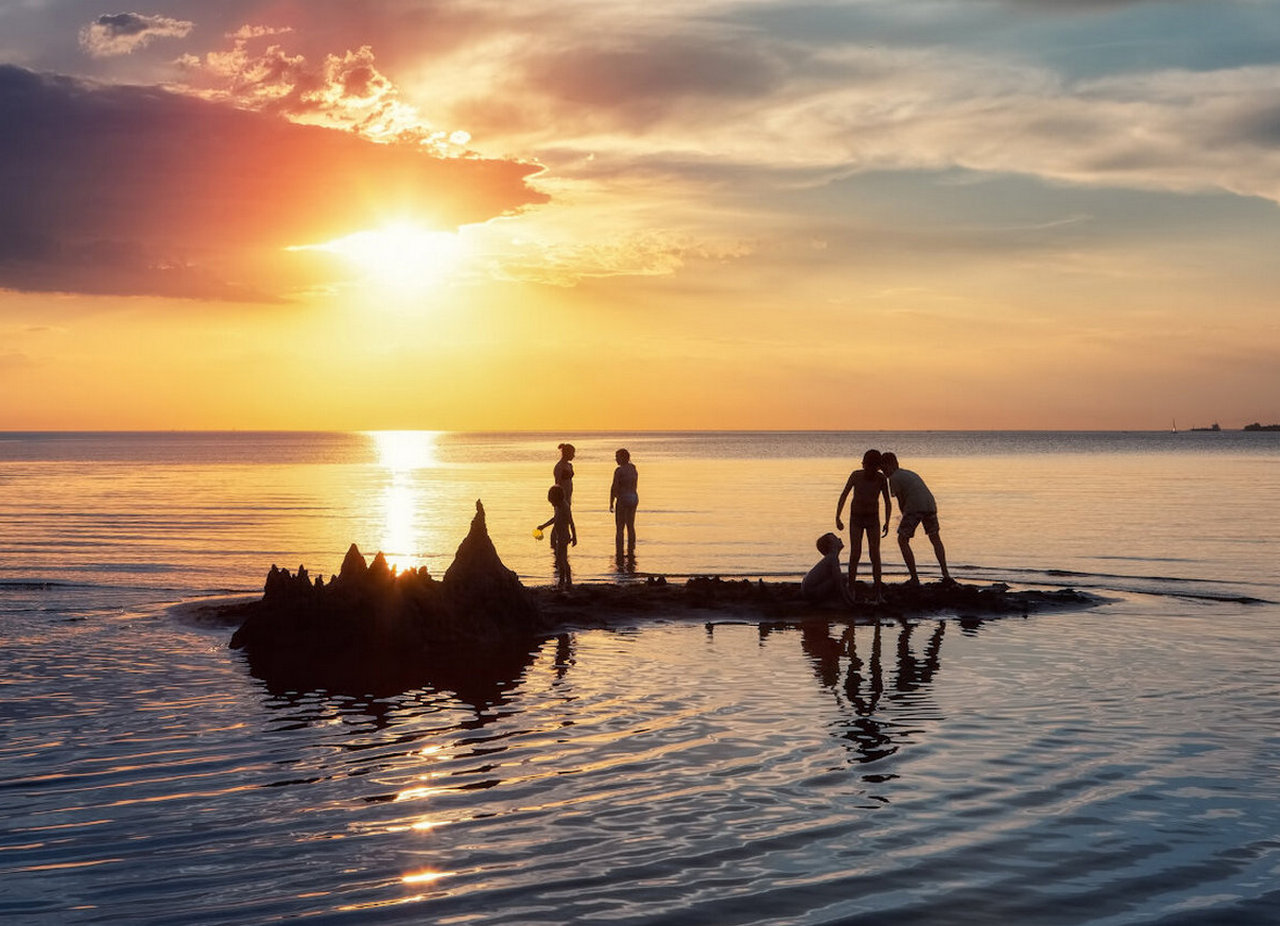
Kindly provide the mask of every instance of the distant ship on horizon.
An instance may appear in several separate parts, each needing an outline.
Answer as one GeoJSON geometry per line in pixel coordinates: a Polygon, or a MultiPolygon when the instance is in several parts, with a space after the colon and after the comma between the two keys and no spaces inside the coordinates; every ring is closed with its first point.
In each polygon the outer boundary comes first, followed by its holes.
{"type": "MultiPolygon", "coordinates": [[[[1280,432],[1280,424],[1270,424],[1264,425],[1258,422],[1245,425],[1241,431],[1252,432],[1260,431],[1269,432],[1280,432]]],[[[1223,432],[1223,429],[1218,422],[1214,422],[1210,427],[1193,427],[1187,430],[1191,432],[1214,433],[1223,432]]],[[[1179,433],[1175,420],[1172,425],[1171,430],[1172,433],[1179,433]]]]}

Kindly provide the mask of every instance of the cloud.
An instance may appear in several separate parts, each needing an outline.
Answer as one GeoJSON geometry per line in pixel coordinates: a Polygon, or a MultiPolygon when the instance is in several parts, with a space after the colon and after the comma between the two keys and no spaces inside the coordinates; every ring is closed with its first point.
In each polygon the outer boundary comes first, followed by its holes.
{"type": "Polygon", "coordinates": [[[79,38],[81,46],[93,57],[110,57],[130,54],[136,50],[144,47],[156,38],[183,38],[191,33],[194,23],[157,15],[146,15],[131,12],[103,15],[82,29],[79,38]]]}
{"type": "Polygon", "coordinates": [[[426,123],[417,109],[404,101],[394,83],[377,67],[372,49],[368,45],[340,54],[329,54],[316,64],[301,54],[290,54],[278,43],[258,51],[251,48],[258,40],[287,33],[292,30],[245,26],[230,35],[234,44],[231,50],[207,53],[204,57],[184,56],[180,62],[191,83],[186,89],[206,99],[229,103],[239,108],[274,114],[299,123],[346,129],[376,141],[412,142],[429,148],[442,156],[457,155],[470,138],[466,132],[438,130],[426,123]]]}
{"type": "MultiPolygon", "coordinates": [[[[549,168],[537,182],[577,215],[577,239],[567,229],[509,264],[521,278],[567,279],[569,263],[581,260],[587,276],[608,270],[650,273],[681,266],[658,241],[689,239],[715,249],[743,234],[759,240],[779,228],[803,227],[807,218],[789,211],[791,192],[862,174],[964,170],[986,175],[1031,177],[1055,186],[1185,192],[1222,191],[1280,201],[1280,122],[1275,109],[1280,67],[1141,72],[1129,61],[1123,73],[1097,80],[1074,79],[1034,56],[1057,40],[1047,61],[1060,61],[1074,44],[1106,34],[1107,9],[1131,8],[1120,18],[1160,25],[1159,10],[1143,0],[1096,0],[1075,4],[1038,0],[928,0],[801,5],[735,0],[685,6],[532,1],[516,11],[481,2],[351,6],[318,1],[287,8],[291,29],[275,10],[236,1],[197,14],[221,47],[182,57],[181,72],[137,71],[203,101],[309,126],[322,126],[439,155],[516,152],[549,168]],[[641,198],[651,206],[643,215],[626,210],[641,198]],[[1068,24],[1057,16],[1089,12],[1068,24]]],[[[42,245],[26,225],[0,247],[29,251],[42,245]]],[[[165,12],[195,17],[195,4],[174,3],[165,12]]]]}
{"type": "Polygon", "coordinates": [[[0,216],[0,287],[23,290],[159,295],[248,300],[279,298],[315,269],[286,261],[283,247],[325,240],[405,216],[443,228],[484,221],[546,200],[524,182],[538,167],[521,162],[472,158],[439,159],[414,144],[374,144],[351,133],[300,125],[155,88],[95,85],[0,64],[0,195],[7,206],[0,216]]]}
{"type": "MultiPolygon", "coordinates": [[[[1152,3],[1166,2],[1166,0],[999,0],[1000,3],[1018,8],[1040,9],[1056,13],[1071,14],[1096,10],[1116,9],[1152,3]]],[[[991,2],[991,0],[981,0],[981,2],[991,2]]]]}
{"type": "Polygon", "coordinates": [[[509,131],[507,148],[531,152],[557,169],[573,169],[587,152],[596,157],[585,169],[598,177],[643,172],[709,190],[717,177],[736,184],[778,188],[875,171],[964,169],[1029,176],[1085,186],[1182,192],[1225,191],[1280,202],[1280,151],[1275,146],[1280,67],[1271,65],[1203,70],[1168,70],[1070,82],[1049,68],[956,50],[866,47],[849,43],[818,48],[744,34],[729,50],[715,37],[698,34],[675,41],[654,37],[619,46],[594,36],[589,48],[558,48],[556,60],[542,49],[510,56],[507,83],[494,96],[505,103],[459,99],[457,116],[483,138],[509,131]]]}
{"type": "Polygon", "coordinates": [[[611,107],[638,101],[677,101],[692,96],[704,98],[759,99],[778,89],[786,72],[785,47],[744,40],[731,32],[711,35],[694,34],[653,37],[621,37],[599,40],[586,47],[572,48],[568,54],[559,49],[535,55],[525,62],[524,72],[542,91],[582,105],[611,107]]]}
{"type": "Polygon", "coordinates": [[[710,242],[672,232],[650,231],[618,236],[609,236],[609,240],[542,242],[527,240],[490,251],[488,274],[494,278],[572,288],[587,279],[617,276],[669,276],[695,261],[723,262],[742,258],[751,252],[751,244],[745,241],[710,242]]]}

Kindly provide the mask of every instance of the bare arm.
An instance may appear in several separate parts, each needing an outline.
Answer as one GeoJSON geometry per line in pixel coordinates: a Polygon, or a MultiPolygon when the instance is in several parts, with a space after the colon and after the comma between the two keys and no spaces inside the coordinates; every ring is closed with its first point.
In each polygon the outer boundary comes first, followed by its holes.
{"type": "Polygon", "coordinates": [[[846,501],[853,487],[854,474],[851,473],[838,500],[836,512],[836,525],[838,530],[843,530],[844,526],[841,515],[846,501]]]}
{"type": "Polygon", "coordinates": [[[838,556],[831,557],[832,569],[832,576],[841,598],[844,603],[849,604],[854,604],[854,599],[852,593],[841,566],[838,556]]]}
{"type": "Polygon", "coordinates": [[[887,478],[883,478],[881,489],[884,498],[885,508],[885,514],[882,532],[882,537],[887,536],[889,529],[892,508],[889,487],[887,478]]]}

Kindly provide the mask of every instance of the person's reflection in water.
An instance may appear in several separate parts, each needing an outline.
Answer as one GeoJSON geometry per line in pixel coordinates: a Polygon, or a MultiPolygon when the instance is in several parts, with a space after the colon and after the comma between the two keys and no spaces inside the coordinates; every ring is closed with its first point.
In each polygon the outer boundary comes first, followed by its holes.
{"type": "Polygon", "coordinates": [[[926,647],[925,654],[925,664],[926,674],[921,681],[926,684],[932,682],[934,676],[940,668],[940,653],[942,641],[946,626],[945,622],[939,621],[926,647]]]}
{"type": "Polygon", "coordinates": [[[555,655],[555,672],[556,680],[560,681],[564,679],[569,669],[575,662],[572,636],[567,633],[560,633],[557,637],[557,643],[555,655]]]}
{"type": "Polygon", "coordinates": [[[882,645],[881,622],[877,619],[874,626],[869,662],[865,664],[857,657],[855,627],[851,626],[847,635],[849,644],[850,664],[845,681],[845,691],[846,697],[858,715],[867,717],[874,713],[884,689],[881,655],[882,645]],[[866,687],[865,695],[863,689],[864,683],[866,687]]]}
{"type": "Polygon", "coordinates": [[[898,691],[913,691],[931,682],[939,667],[940,648],[946,625],[944,621],[939,621],[925,648],[923,665],[913,654],[910,647],[910,639],[915,626],[904,619],[901,624],[897,647],[898,672],[895,686],[898,691]]]}
{"type": "Polygon", "coordinates": [[[920,657],[913,652],[911,642],[915,625],[905,620],[899,622],[895,650],[895,676],[892,693],[886,698],[885,668],[882,657],[885,629],[878,618],[870,629],[871,644],[864,661],[857,648],[859,629],[865,634],[868,630],[850,623],[839,640],[832,637],[829,622],[813,621],[801,624],[801,646],[821,684],[832,691],[846,716],[836,724],[836,735],[851,744],[854,760],[861,763],[872,762],[895,753],[904,741],[897,722],[887,723],[878,718],[886,711],[919,710],[902,700],[901,693],[923,690],[932,682],[940,668],[940,654],[946,621],[938,621],[920,657]]]}
{"type": "Polygon", "coordinates": [[[840,660],[844,653],[843,643],[832,638],[830,634],[830,622],[817,620],[804,622],[801,626],[801,643],[803,651],[811,660],[815,674],[824,687],[833,688],[838,683],[840,671],[840,660]]]}
{"type": "Polygon", "coordinates": [[[852,626],[847,634],[851,659],[844,686],[845,697],[854,714],[847,727],[840,736],[854,747],[854,759],[861,763],[873,762],[893,754],[898,748],[889,732],[889,726],[874,719],[884,688],[881,654],[882,648],[881,624],[878,618],[874,625],[870,656],[865,665],[856,655],[856,628],[852,626]]]}

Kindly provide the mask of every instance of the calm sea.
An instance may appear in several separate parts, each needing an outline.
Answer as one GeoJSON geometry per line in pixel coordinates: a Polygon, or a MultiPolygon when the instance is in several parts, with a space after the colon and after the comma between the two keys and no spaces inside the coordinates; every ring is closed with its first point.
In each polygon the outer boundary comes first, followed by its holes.
{"type": "MultiPolygon", "coordinates": [[[[0,918],[15,923],[245,924],[297,920],[326,923],[1012,924],[1280,923],[1280,433],[953,433],[468,434],[373,433],[0,434],[0,918]],[[550,513],[545,494],[561,440],[577,444],[574,508],[580,542],[570,555],[579,581],[616,581],[608,490],[616,447],[627,446],[640,472],[638,573],[798,578],[811,564],[846,477],[866,447],[893,450],[933,488],[954,575],[967,582],[1090,589],[1107,600],[1095,610],[965,623],[944,617],[857,627],[842,647],[842,624],[769,632],[749,623],[704,626],[648,618],[624,629],[577,631],[549,641],[512,666],[385,695],[269,689],[227,645],[231,628],[198,625],[168,611],[173,602],[258,591],[271,564],[334,573],[349,545],[442,575],[481,498],[498,552],[528,585],[551,582],[551,552],[530,533],[550,513]]],[[[895,546],[886,545],[888,581],[904,578],[895,546]]],[[[923,536],[915,545],[926,578],[935,567],[923,536]]]]}

